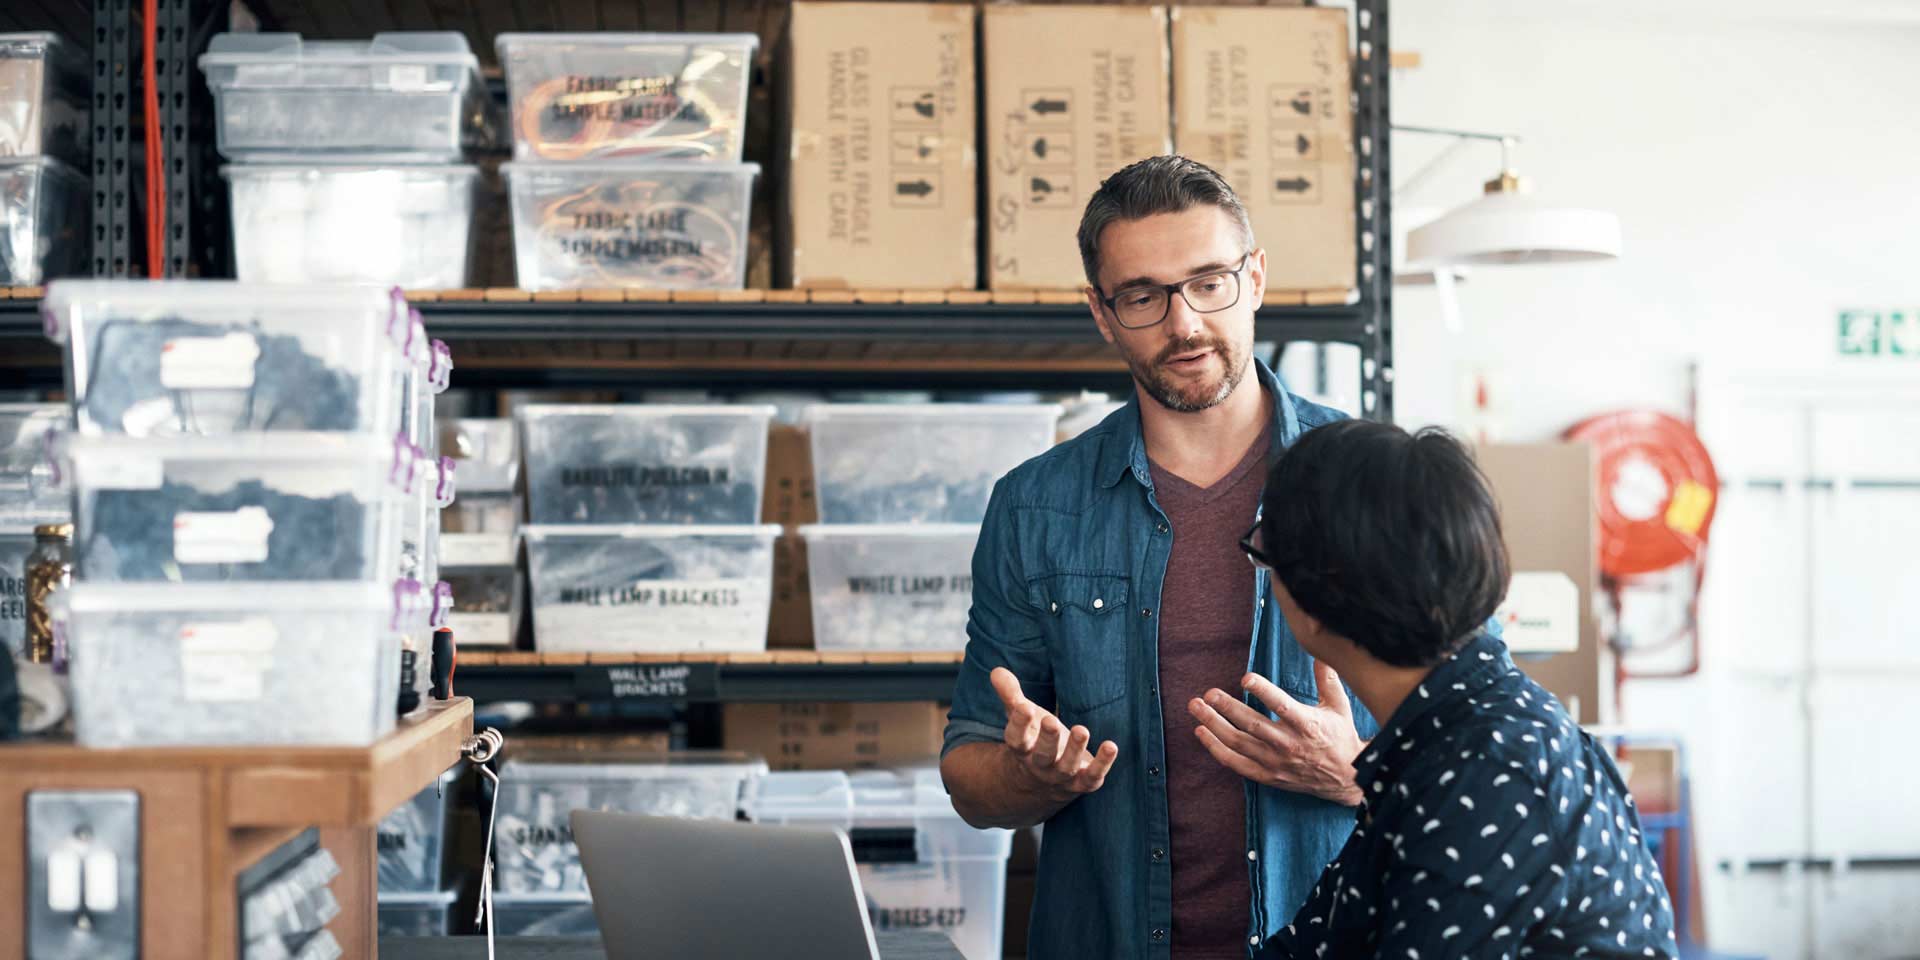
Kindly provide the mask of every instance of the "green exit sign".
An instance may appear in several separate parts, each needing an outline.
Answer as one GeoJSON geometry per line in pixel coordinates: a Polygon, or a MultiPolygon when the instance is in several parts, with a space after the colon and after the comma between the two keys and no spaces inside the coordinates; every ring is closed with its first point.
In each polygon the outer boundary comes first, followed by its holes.
{"type": "Polygon", "coordinates": [[[1850,358],[1909,358],[1920,360],[1920,309],[1894,309],[1890,310],[1840,310],[1837,319],[1837,347],[1840,356],[1850,358]]]}

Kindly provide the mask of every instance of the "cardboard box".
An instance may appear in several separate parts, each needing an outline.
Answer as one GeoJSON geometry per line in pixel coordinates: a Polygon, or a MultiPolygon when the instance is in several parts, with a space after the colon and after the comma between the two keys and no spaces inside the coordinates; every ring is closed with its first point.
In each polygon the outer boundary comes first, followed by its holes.
{"type": "Polygon", "coordinates": [[[988,286],[994,290],[1083,288],[1086,282],[1075,239],[1087,200],[1105,178],[1132,162],[1171,151],[1167,10],[1162,6],[990,5],[982,13],[988,203],[987,216],[988,286]]]}
{"type": "Polygon", "coordinates": [[[1612,695],[1612,657],[1601,641],[1594,603],[1597,588],[1596,523],[1593,507],[1593,467],[1590,448],[1583,444],[1484,445],[1476,449],[1476,458],[1498,498],[1513,573],[1558,573],[1577,587],[1578,646],[1574,651],[1545,656],[1515,652],[1516,665],[1557,696],[1583,724],[1608,722],[1612,695]]]}
{"type": "Polygon", "coordinates": [[[788,171],[780,247],[782,286],[874,289],[973,288],[977,282],[974,15],[971,5],[907,3],[794,3],[789,24],[786,97],[788,171]]]}
{"type": "Polygon", "coordinates": [[[767,446],[763,522],[783,525],[784,531],[774,544],[773,597],[770,611],[768,645],[770,649],[812,649],[814,644],[807,556],[804,542],[797,533],[798,526],[816,522],[817,516],[808,432],[802,427],[777,423],[770,426],[767,446]]]}
{"type": "Polygon", "coordinates": [[[1177,152],[1215,168],[1234,188],[1247,207],[1258,243],[1268,251],[1269,290],[1348,290],[1355,286],[1356,256],[1355,174],[1348,12],[1343,8],[1177,7],[1172,14],[1175,143],[1177,152]]]}
{"type": "Polygon", "coordinates": [[[947,710],[942,704],[922,703],[842,703],[726,704],[722,714],[725,749],[762,755],[773,770],[844,769],[882,768],[929,763],[940,755],[947,710]]]}

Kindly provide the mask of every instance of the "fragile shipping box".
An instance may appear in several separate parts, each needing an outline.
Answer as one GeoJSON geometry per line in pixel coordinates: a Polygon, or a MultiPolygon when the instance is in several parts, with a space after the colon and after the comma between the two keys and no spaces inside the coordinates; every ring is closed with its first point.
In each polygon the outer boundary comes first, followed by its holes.
{"type": "Polygon", "coordinates": [[[947,709],[938,703],[836,703],[726,704],[722,717],[725,749],[761,755],[773,770],[884,768],[933,762],[940,753],[947,709]]]}
{"type": "Polygon", "coordinates": [[[1175,150],[1218,170],[1234,188],[1247,207],[1257,240],[1268,252],[1267,286],[1271,290],[1350,290],[1355,284],[1356,256],[1355,175],[1347,10],[1338,8],[1178,7],[1172,12],[1175,150]]]}
{"type": "Polygon", "coordinates": [[[972,288],[977,284],[974,11],[971,5],[907,3],[794,3],[791,8],[787,85],[787,192],[783,209],[781,283],[796,288],[972,288]]]}
{"type": "Polygon", "coordinates": [[[1596,585],[1596,548],[1591,449],[1583,444],[1486,444],[1475,449],[1476,459],[1489,480],[1501,508],[1503,530],[1514,574],[1558,573],[1577,586],[1578,649],[1549,656],[1515,654],[1516,664],[1537,682],[1557,696],[1584,725],[1611,721],[1612,655],[1600,638],[1594,603],[1596,585]]]}
{"type": "Polygon", "coordinates": [[[1171,151],[1166,7],[1155,6],[993,5],[983,8],[983,41],[988,204],[988,284],[994,290],[1080,288],[1086,284],[1075,237],[1088,198],[1105,178],[1131,162],[1171,151]]]}
{"type": "Polygon", "coordinates": [[[784,531],[774,546],[773,597],[770,611],[768,645],[770,649],[810,649],[814,647],[808,560],[805,545],[796,528],[817,521],[809,437],[803,427],[777,423],[770,425],[767,443],[763,522],[782,525],[784,531]]]}

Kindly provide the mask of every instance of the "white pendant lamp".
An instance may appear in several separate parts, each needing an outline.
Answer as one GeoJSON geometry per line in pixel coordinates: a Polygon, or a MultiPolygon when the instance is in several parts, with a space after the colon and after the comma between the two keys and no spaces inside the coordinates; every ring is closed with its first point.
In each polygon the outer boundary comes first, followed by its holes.
{"type": "Polygon", "coordinates": [[[1496,140],[1502,145],[1502,173],[1486,183],[1484,195],[1409,232],[1404,262],[1430,268],[1447,266],[1482,265],[1570,264],[1618,259],[1623,248],[1619,218],[1609,211],[1547,205],[1531,195],[1529,184],[1513,170],[1509,160],[1517,138],[1505,135],[1427,128],[1395,126],[1398,131],[1452,136],[1464,140],[1496,140]]]}

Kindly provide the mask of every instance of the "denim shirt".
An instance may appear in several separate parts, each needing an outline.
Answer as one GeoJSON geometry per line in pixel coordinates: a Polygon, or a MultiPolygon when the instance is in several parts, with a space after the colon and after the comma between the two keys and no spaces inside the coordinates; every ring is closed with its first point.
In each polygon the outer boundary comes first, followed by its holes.
{"type": "MultiPolygon", "coordinates": [[[[1006,710],[988,681],[994,667],[1009,667],[1031,701],[1091,731],[1093,744],[1114,740],[1119,756],[1102,789],[1071,802],[1045,824],[1029,948],[1034,960],[1077,957],[1168,958],[1171,945],[1171,873],[1167,782],[1158,668],[1159,606],[1173,533],[1154,496],[1136,398],[1096,427],[1011,471],[994,489],[976,548],[967,646],[945,735],[945,751],[969,742],[1002,742],[1006,710]]],[[[1326,865],[1340,851],[1354,824],[1353,808],[1247,782],[1245,836],[1251,887],[1249,953],[1292,920],[1326,865]]],[[[1312,658],[1294,640],[1264,575],[1249,563],[1256,607],[1247,665],[1305,703],[1318,703],[1312,658]]],[[[1273,402],[1275,453],[1341,414],[1289,394],[1269,368],[1255,360],[1258,383],[1273,402]]],[[[1356,726],[1363,739],[1375,735],[1378,723],[1353,699],[1356,726]]],[[[1168,694],[1187,699],[1204,691],[1180,690],[1168,694]]]]}

